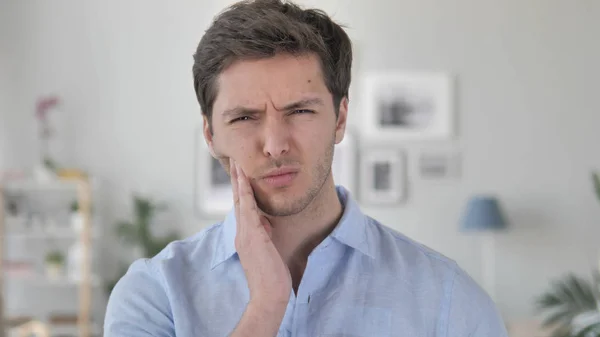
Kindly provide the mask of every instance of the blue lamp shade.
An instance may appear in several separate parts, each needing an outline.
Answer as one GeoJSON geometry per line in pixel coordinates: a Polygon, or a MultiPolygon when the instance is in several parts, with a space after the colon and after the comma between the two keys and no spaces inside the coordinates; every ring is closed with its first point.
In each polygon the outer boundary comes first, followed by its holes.
{"type": "Polygon", "coordinates": [[[479,195],[472,198],[468,202],[461,226],[462,231],[481,231],[500,230],[505,228],[507,224],[500,208],[498,200],[495,197],[479,195]]]}

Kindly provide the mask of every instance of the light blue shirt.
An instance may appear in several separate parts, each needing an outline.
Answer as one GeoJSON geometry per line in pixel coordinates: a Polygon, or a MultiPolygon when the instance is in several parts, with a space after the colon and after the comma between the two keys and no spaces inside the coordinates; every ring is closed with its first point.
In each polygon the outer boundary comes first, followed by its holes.
{"type": "MultiPolygon", "coordinates": [[[[503,323],[492,300],[455,262],[383,225],[363,213],[348,191],[338,186],[337,191],[344,208],[343,216],[333,232],[313,250],[310,256],[297,293],[291,292],[289,302],[277,336],[310,337],[322,336],[385,337],[391,336],[414,337],[491,337],[508,336],[503,323]]],[[[115,287],[109,300],[104,325],[104,336],[117,337],[161,336],[200,337],[215,337],[228,336],[234,330],[246,307],[249,297],[245,275],[236,252],[234,242],[236,231],[235,214],[231,211],[222,222],[215,224],[184,240],[173,242],[153,258],[136,260],[115,287]]]]}

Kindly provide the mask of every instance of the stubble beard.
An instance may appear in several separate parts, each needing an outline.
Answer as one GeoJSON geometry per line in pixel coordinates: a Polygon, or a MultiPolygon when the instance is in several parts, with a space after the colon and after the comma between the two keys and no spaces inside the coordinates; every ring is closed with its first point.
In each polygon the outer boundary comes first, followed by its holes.
{"type": "Polygon", "coordinates": [[[305,210],[320,194],[331,173],[332,164],[335,141],[330,141],[325,154],[318,160],[316,165],[312,169],[312,180],[309,187],[303,192],[301,196],[292,199],[288,198],[276,200],[267,196],[264,198],[255,194],[257,205],[266,215],[277,217],[282,217],[295,215],[305,210]]]}

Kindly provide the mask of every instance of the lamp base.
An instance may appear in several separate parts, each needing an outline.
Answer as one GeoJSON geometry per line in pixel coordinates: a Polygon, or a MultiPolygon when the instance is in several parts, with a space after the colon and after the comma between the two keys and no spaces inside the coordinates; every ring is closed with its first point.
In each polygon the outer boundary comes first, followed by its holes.
{"type": "Polygon", "coordinates": [[[481,257],[482,265],[482,278],[484,289],[495,302],[495,238],[494,233],[490,232],[482,233],[481,247],[482,253],[481,257]]]}

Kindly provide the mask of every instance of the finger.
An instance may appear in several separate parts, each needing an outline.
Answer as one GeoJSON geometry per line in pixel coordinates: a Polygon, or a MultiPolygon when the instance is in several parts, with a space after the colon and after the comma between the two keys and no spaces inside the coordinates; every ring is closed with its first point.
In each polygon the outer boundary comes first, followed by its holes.
{"type": "Polygon", "coordinates": [[[241,222],[240,207],[239,187],[237,168],[237,163],[232,159],[230,159],[230,171],[232,188],[233,194],[234,212],[236,220],[236,225],[238,233],[240,232],[239,226],[241,222]]]}
{"type": "MultiPolygon", "coordinates": [[[[237,173],[239,186],[238,187],[239,203],[240,215],[248,219],[253,219],[258,220],[258,213],[256,209],[256,204],[253,193],[252,194],[252,189],[246,176],[241,167],[237,166],[237,173]]],[[[249,221],[256,225],[260,225],[260,221],[249,221]]]]}
{"type": "Polygon", "coordinates": [[[239,207],[238,178],[237,169],[237,165],[234,160],[230,158],[229,163],[230,161],[230,177],[233,193],[233,199],[236,209],[240,208],[239,207]]]}

